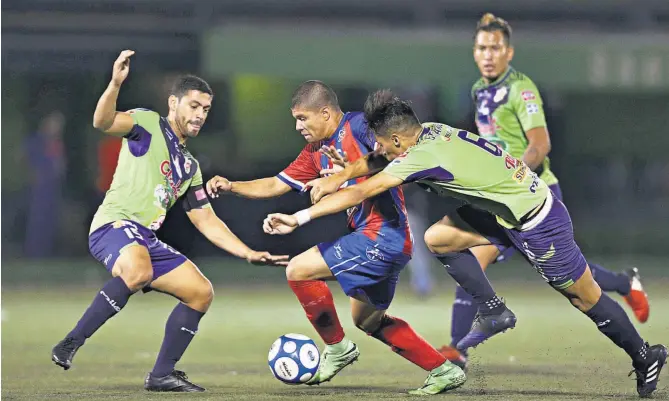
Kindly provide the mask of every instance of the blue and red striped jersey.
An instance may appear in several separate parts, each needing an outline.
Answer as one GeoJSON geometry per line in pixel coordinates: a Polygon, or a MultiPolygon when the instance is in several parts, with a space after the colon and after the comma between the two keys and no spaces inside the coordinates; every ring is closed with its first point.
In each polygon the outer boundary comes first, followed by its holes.
{"type": "MultiPolygon", "coordinates": [[[[332,168],[332,163],[327,156],[320,153],[319,149],[323,146],[335,146],[341,153],[346,152],[351,163],[375,150],[376,143],[362,112],[350,112],[345,114],[338,128],[330,138],[314,143],[307,144],[295,160],[277,176],[281,180],[297,191],[302,191],[306,183],[319,177],[319,172],[323,169],[332,168]]],[[[349,230],[360,232],[372,240],[392,249],[397,249],[408,255],[412,254],[413,242],[410,230],[403,192],[401,187],[397,187],[366,200],[360,204],[347,210],[349,230]]],[[[352,185],[364,181],[368,177],[361,177],[347,182],[344,186],[352,185]]]]}

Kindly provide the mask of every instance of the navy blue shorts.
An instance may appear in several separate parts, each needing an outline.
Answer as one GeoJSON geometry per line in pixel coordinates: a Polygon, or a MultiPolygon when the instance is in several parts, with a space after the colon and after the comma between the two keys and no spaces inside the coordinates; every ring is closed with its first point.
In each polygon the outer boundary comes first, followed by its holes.
{"type": "Polygon", "coordinates": [[[173,270],[188,260],[185,256],[157,238],[154,232],[138,223],[128,220],[119,220],[112,223],[105,224],[89,235],[89,249],[94,258],[103,264],[110,273],[119,256],[127,247],[137,245],[145,247],[149,252],[153,269],[153,280],[158,278],[173,270]]]}
{"type": "Polygon", "coordinates": [[[326,263],[346,294],[351,297],[362,297],[378,309],[383,310],[388,308],[394,295],[400,272],[409,261],[411,256],[384,246],[372,240],[363,234],[355,232],[331,242],[322,243],[317,246],[326,263]]]}
{"type": "MultiPolygon", "coordinates": [[[[517,251],[507,236],[503,228],[498,224],[495,216],[485,211],[467,205],[458,208],[456,212],[461,219],[497,247],[500,253],[495,262],[502,262],[508,259],[517,251]]],[[[549,187],[559,200],[562,201],[562,194],[559,184],[554,184],[549,187]]]]}

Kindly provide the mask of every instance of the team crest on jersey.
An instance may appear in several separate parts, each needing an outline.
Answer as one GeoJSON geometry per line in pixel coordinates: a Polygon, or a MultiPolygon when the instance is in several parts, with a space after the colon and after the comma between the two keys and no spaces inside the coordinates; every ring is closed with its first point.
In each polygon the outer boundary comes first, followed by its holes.
{"type": "Polygon", "coordinates": [[[338,142],[342,142],[344,137],[346,133],[346,131],[345,129],[341,129],[338,134],[338,142]]]}
{"type": "Polygon", "coordinates": [[[527,102],[528,101],[535,100],[536,98],[535,94],[531,91],[527,90],[526,91],[522,91],[521,94],[523,101],[527,102]]]}
{"type": "Polygon", "coordinates": [[[190,158],[186,158],[185,162],[184,163],[184,170],[186,174],[190,174],[191,167],[192,163],[192,161],[190,158]]]}
{"type": "Polygon", "coordinates": [[[370,261],[374,261],[381,260],[381,261],[385,260],[384,256],[378,248],[372,247],[367,247],[366,250],[366,256],[370,261]]]}

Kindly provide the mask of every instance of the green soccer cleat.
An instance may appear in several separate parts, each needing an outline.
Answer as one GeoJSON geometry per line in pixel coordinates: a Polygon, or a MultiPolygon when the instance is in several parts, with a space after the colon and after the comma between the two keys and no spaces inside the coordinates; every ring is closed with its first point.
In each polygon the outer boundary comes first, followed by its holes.
{"type": "Polygon", "coordinates": [[[356,344],[349,340],[344,340],[349,342],[343,352],[333,352],[331,347],[329,346],[323,351],[318,369],[313,378],[306,382],[307,385],[317,385],[329,381],[344,368],[357,360],[360,354],[356,344]]]}
{"type": "Polygon", "coordinates": [[[459,367],[448,361],[445,362],[445,363],[434,369],[430,373],[421,388],[409,391],[409,394],[414,395],[435,395],[462,386],[466,381],[466,376],[463,370],[459,367]]]}

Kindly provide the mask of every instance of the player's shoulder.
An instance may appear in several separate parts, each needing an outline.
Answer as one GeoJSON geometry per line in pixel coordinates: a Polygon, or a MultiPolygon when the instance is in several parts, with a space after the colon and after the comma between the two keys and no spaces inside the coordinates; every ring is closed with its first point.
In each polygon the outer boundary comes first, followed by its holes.
{"type": "Polygon", "coordinates": [[[349,123],[353,134],[366,133],[368,130],[368,124],[363,112],[355,111],[357,112],[348,112],[346,115],[347,120],[349,123]]]}
{"type": "Polygon", "coordinates": [[[136,124],[142,125],[150,123],[156,123],[160,118],[160,114],[152,110],[144,108],[135,108],[127,111],[127,113],[131,115],[136,124]]]}
{"type": "Polygon", "coordinates": [[[472,86],[470,95],[471,93],[472,98],[474,98],[475,92],[481,89],[482,89],[488,85],[484,79],[483,76],[476,81],[474,83],[472,86]]]}
{"type": "Polygon", "coordinates": [[[510,72],[510,76],[508,78],[508,82],[511,90],[518,89],[536,89],[536,85],[530,77],[523,73],[514,69],[510,72]]]}

